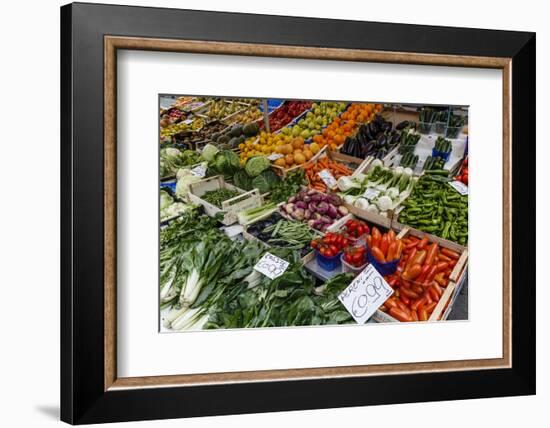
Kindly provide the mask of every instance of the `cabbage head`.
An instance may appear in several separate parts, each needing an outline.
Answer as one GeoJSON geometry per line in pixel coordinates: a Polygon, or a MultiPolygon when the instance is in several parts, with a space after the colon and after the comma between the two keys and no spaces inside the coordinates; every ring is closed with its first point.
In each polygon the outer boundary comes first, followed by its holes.
{"type": "Polygon", "coordinates": [[[221,150],[216,156],[214,162],[214,168],[217,172],[226,176],[233,176],[236,171],[240,168],[240,160],[237,154],[230,150],[221,150]]]}
{"type": "Polygon", "coordinates": [[[258,189],[262,194],[270,192],[276,183],[278,183],[280,179],[273,171],[269,169],[264,171],[259,175],[252,180],[252,187],[258,189]]]}
{"type": "Polygon", "coordinates": [[[270,167],[270,161],[264,156],[255,156],[247,160],[245,165],[245,169],[247,173],[250,177],[256,177],[266,170],[270,167]]]}

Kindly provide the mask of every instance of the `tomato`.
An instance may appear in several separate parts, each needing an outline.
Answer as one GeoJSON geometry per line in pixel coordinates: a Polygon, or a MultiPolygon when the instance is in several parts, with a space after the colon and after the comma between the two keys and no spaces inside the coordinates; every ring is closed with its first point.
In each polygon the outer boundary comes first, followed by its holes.
{"type": "Polygon", "coordinates": [[[396,241],[392,241],[389,246],[387,252],[387,257],[386,257],[388,261],[392,261],[396,259],[396,255],[397,247],[398,245],[396,241]]]}
{"type": "Polygon", "coordinates": [[[427,321],[428,319],[428,314],[425,308],[421,308],[418,314],[420,322],[421,321],[427,321]]]}
{"type": "Polygon", "coordinates": [[[423,265],[426,258],[427,252],[423,250],[421,250],[416,253],[412,261],[411,265],[416,264],[418,264],[423,265]]]}
{"type": "Polygon", "coordinates": [[[325,257],[333,257],[335,255],[334,251],[330,248],[324,248],[324,254],[322,253],[325,257]]]}
{"type": "Polygon", "coordinates": [[[405,295],[410,299],[417,299],[421,296],[419,294],[411,290],[404,287],[401,288],[401,292],[404,296],[405,295]]]}
{"type": "Polygon", "coordinates": [[[378,247],[382,236],[378,228],[377,227],[373,227],[371,232],[372,238],[372,246],[374,247],[378,247]]]}
{"type": "Polygon", "coordinates": [[[438,252],[439,247],[437,243],[434,243],[429,246],[427,256],[424,264],[431,265],[435,262],[435,258],[438,252]]]}
{"type": "Polygon", "coordinates": [[[406,269],[402,276],[403,276],[403,279],[408,280],[413,280],[419,276],[422,270],[422,266],[420,264],[416,263],[417,264],[413,264],[410,268],[406,269]]]}
{"type": "Polygon", "coordinates": [[[428,314],[432,314],[430,313],[433,312],[434,309],[437,304],[436,302],[432,302],[431,304],[427,305],[424,306],[424,308],[428,314]]]}
{"type": "Polygon", "coordinates": [[[416,282],[423,284],[427,282],[427,278],[432,267],[431,265],[425,264],[422,267],[422,269],[420,275],[417,277],[416,282]]]}
{"type": "Polygon", "coordinates": [[[310,246],[314,249],[318,249],[319,247],[319,241],[317,240],[312,240],[310,246]]]}
{"type": "Polygon", "coordinates": [[[444,271],[449,267],[448,262],[438,262],[436,266],[436,274],[438,274],[444,271]]]}
{"type": "Polygon", "coordinates": [[[334,255],[338,253],[339,252],[339,248],[336,245],[332,244],[329,246],[330,251],[334,254],[332,255],[334,255]]]}
{"type": "Polygon", "coordinates": [[[388,248],[390,243],[388,234],[384,234],[381,238],[380,240],[380,244],[379,245],[380,249],[386,258],[388,257],[386,257],[388,250],[388,248]]]}
{"type": "Polygon", "coordinates": [[[423,287],[417,284],[414,284],[411,288],[414,292],[418,294],[419,296],[422,295],[423,291],[424,291],[423,287]]]}
{"type": "Polygon", "coordinates": [[[370,248],[372,247],[372,237],[371,235],[367,235],[366,240],[367,247],[370,248]]]}
{"type": "Polygon", "coordinates": [[[448,262],[452,260],[452,259],[441,252],[438,255],[438,260],[440,261],[444,261],[448,262]]]}
{"type": "Polygon", "coordinates": [[[412,310],[418,311],[419,308],[425,304],[426,300],[424,297],[420,297],[412,302],[410,307],[411,307],[412,310]]]}
{"type": "Polygon", "coordinates": [[[443,291],[439,285],[436,281],[433,281],[431,285],[431,286],[437,293],[440,298],[443,293],[443,291]]]}
{"type": "Polygon", "coordinates": [[[418,249],[424,249],[424,248],[428,242],[428,239],[425,235],[420,241],[417,246],[418,249]]]}
{"type": "Polygon", "coordinates": [[[456,252],[446,248],[443,248],[440,252],[452,259],[459,259],[460,255],[456,252]]]}
{"type": "Polygon", "coordinates": [[[400,308],[393,307],[389,309],[389,314],[398,320],[402,322],[408,322],[412,321],[412,319],[410,315],[406,312],[400,309],[400,308]]]}
{"type": "Polygon", "coordinates": [[[432,300],[435,302],[439,301],[440,297],[440,296],[436,290],[435,288],[431,287],[428,290],[428,292],[432,300]]]}
{"type": "Polygon", "coordinates": [[[395,259],[397,259],[401,258],[402,253],[403,249],[403,244],[400,239],[395,242],[397,243],[397,247],[395,251],[395,259]]]}
{"type": "Polygon", "coordinates": [[[407,262],[405,266],[405,270],[413,264],[413,261],[416,256],[417,250],[416,248],[413,248],[411,252],[408,256],[407,258],[407,262]]]}
{"type": "Polygon", "coordinates": [[[397,306],[402,310],[407,313],[409,312],[407,305],[406,305],[400,300],[396,300],[397,306]]]}
{"type": "Polygon", "coordinates": [[[373,245],[372,249],[371,247],[371,252],[374,258],[381,263],[386,263],[385,257],[383,253],[380,249],[379,247],[373,245]]]}
{"type": "Polygon", "coordinates": [[[353,255],[353,263],[357,265],[357,266],[361,266],[364,262],[364,257],[363,253],[359,252],[357,252],[357,253],[353,255]]]}

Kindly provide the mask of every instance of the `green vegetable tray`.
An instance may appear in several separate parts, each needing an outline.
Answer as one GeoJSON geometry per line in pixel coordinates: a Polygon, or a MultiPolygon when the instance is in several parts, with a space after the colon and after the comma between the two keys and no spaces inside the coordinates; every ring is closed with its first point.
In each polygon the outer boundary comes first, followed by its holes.
{"type": "Polygon", "coordinates": [[[206,214],[211,217],[218,215],[218,213],[224,213],[220,222],[227,226],[236,223],[238,219],[237,214],[244,209],[258,207],[263,203],[263,199],[258,190],[254,189],[247,192],[226,182],[222,176],[213,176],[189,185],[189,198],[192,203],[203,206],[206,214]],[[239,195],[227,200],[223,201],[221,209],[214,205],[206,201],[201,198],[206,192],[220,189],[224,188],[237,191],[239,195]]]}

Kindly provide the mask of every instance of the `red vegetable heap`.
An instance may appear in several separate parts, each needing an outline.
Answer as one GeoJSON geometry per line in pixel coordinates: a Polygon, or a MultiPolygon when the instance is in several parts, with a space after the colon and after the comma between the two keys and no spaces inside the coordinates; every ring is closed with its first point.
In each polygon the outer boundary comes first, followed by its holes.
{"type": "Polygon", "coordinates": [[[458,176],[455,177],[455,180],[461,181],[463,183],[467,185],[468,185],[468,158],[466,158],[463,162],[458,176]]]}
{"type": "Polygon", "coordinates": [[[403,244],[401,240],[397,239],[394,231],[390,229],[387,233],[381,234],[378,228],[374,227],[373,226],[371,234],[367,236],[367,246],[373,257],[380,263],[387,263],[399,259],[401,256],[403,248],[403,244]]]}
{"type": "Polygon", "coordinates": [[[350,241],[347,237],[340,233],[328,232],[321,238],[316,239],[311,242],[311,247],[316,250],[322,255],[326,257],[333,257],[341,253],[343,249],[350,245],[350,241]]]}
{"type": "Polygon", "coordinates": [[[427,237],[420,239],[413,236],[401,239],[404,245],[402,258],[395,273],[384,277],[389,284],[394,290],[394,294],[379,308],[400,321],[427,321],[436,306],[449,282],[449,277],[460,256],[457,252],[444,248],[440,248],[437,243],[428,243],[427,237]]]}
{"type": "MultiPolygon", "coordinates": [[[[311,107],[312,103],[307,101],[286,101],[283,105],[272,112],[269,117],[270,130],[271,132],[276,131],[287,125],[289,123],[295,118],[311,107]]],[[[261,125],[263,129],[263,121],[261,125]]]]}

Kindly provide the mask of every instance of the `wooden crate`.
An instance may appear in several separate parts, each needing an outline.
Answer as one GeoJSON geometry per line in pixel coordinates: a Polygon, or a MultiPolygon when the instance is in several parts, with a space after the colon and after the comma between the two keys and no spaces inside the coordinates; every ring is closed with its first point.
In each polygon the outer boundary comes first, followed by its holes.
{"type": "MultiPolygon", "coordinates": [[[[251,224],[244,226],[243,237],[246,240],[255,240],[261,243],[267,249],[272,248],[267,242],[263,241],[252,234],[248,232],[248,228],[251,224]]],[[[301,258],[302,264],[305,265],[315,257],[315,253],[312,248],[310,251],[305,254],[301,258]]],[[[312,229],[315,233],[319,235],[319,237],[323,236],[323,233],[312,229]]],[[[255,222],[263,220],[261,219],[257,219],[255,222]]],[[[272,247],[277,249],[278,247],[272,247]]]]}
{"type": "Polygon", "coordinates": [[[247,192],[226,182],[222,176],[215,176],[190,184],[189,189],[190,190],[188,195],[191,202],[203,206],[206,214],[212,217],[221,212],[225,212],[222,222],[225,225],[230,225],[237,222],[237,213],[248,208],[258,207],[264,202],[257,188],[247,192]],[[222,202],[222,209],[202,199],[201,196],[208,191],[216,190],[221,188],[225,188],[237,191],[241,194],[222,202]]]}
{"type": "Polygon", "coordinates": [[[304,167],[304,165],[308,165],[313,163],[317,161],[324,154],[326,150],[326,147],[324,147],[308,161],[305,164],[301,165],[295,165],[289,168],[285,168],[275,165],[272,162],[271,166],[280,176],[284,177],[291,171],[304,167]]]}
{"type": "Polygon", "coordinates": [[[385,225],[378,222],[364,219],[357,216],[352,213],[350,213],[337,220],[326,229],[327,232],[339,232],[348,220],[353,219],[361,220],[368,222],[369,227],[374,226],[380,227],[385,229],[389,229],[385,225]]]}
{"type": "MultiPolygon", "coordinates": [[[[429,242],[436,242],[442,247],[450,249],[461,254],[449,277],[449,282],[440,299],[429,318],[428,321],[438,321],[447,319],[466,278],[467,272],[468,251],[466,247],[460,245],[412,228],[406,227],[399,231],[397,237],[402,238],[409,235],[415,236],[421,238],[427,235],[429,242]]],[[[378,309],[373,316],[372,319],[378,322],[400,322],[390,315],[378,309]]]]}
{"type": "Polygon", "coordinates": [[[348,209],[350,213],[363,220],[377,224],[388,229],[392,227],[393,217],[393,210],[388,210],[388,214],[387,217],[376,213],[369,212],[354,206],[353,204],[343,203],[348,209]]]}

